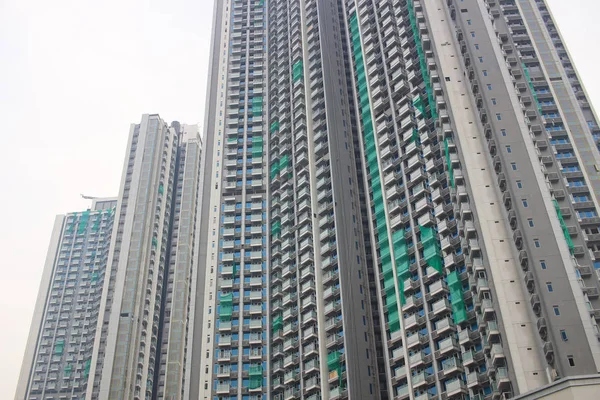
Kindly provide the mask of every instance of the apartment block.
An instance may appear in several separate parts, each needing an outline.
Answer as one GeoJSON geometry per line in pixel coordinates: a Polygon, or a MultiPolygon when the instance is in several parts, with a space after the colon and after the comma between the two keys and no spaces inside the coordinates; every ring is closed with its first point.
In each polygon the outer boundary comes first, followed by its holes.
{"type": "Polygon", "coordinates": [[[200,376],[198,397],[218,399],[315,399],[324,398],[497,399],[517,396],[599,372],[598,301],[600,257],[597,246],[598,227],[599,131],[596,116],[545,2],[541,0],[287,0],[235,0],[216,2],[206,118],[206,156],[203,214],[208,216],[201,240],[200,265],[206,265],[203,308],[195,308],[203,348],[194,350],[193,376],[200,376]]]}
{"type": "Polygon", "coordinates": [[[157,114],[144,114],[139,124],[131,124],[115,220],[115,228],[109,254],[108,280],[104,287],[90,373],[92,377],[88,386],[87,397],[96,399],[183,398],[189,383],[188,338],[193,320],[190,311],[198,270],[194,261],[197,250],[197,228],[200,218],[198,212],[201,176],[200,162],[202,146],[197,126],[165,123],[157,114]]]}
{"type": "Polygon", "coordinates": [[[33,400],[68,398],[84,398],[87,387],[103,283],[105,276],[117,199],[95,199],[90,209],[56,216],[38,295],[15,398],[33,400]]]}

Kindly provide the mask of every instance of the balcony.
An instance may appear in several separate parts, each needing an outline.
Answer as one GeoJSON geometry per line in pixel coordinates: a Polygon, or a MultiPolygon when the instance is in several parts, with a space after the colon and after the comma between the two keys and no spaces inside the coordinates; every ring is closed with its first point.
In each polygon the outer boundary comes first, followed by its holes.
{"type": "Polygon", "coordinates": [[[505,358],[505,356],[503,350],[502,345],[498,343],[494,343],[491,347],[490,353],[492,361],[492,363],[496,365],[496,363],[505,358]]]}
{"type": "Polygon", "coordinates": [[[397,348],[392,350],[392,362],[394,363],[404,358],[404,348],[397,348]]]}
{"type": "Polygon", "coordinates": [[[458,334],[458,336],[459,344],[463,345],[469,343],[473,340],[477,338],[479,336],[478,332],[471,331],[470,329],[462,329],[458,334]]]}
{"type": "Polygon", "coordinates": [[[432,304],[432,311],[433,315],[437,316],[443,313],[450,312],[451,310],[451,306],[447,298],[444,298],[432,304]]]}
{"type": "Polygon", "coordinates": [[[447,317],[441,320],[440,320],[435,323],[435,332],[437,336],[454,329],[453,323],[449,317],[447,317]]]}
{"type": "Polygon", "coordinates": [[[483,299],[481,303],[481,312],[485,318],[489,318],[493,316],[494,312],[494,310],[492,300],[488,299],[483,299]]]}
{"type": "Polygon", "coordinates": [[[483,354],[480,352],[476,352],[472,350],[470,350],[463,353],[462,352],[463,365],[466,366],[472,365],[474,363],[478,362],[483,359],[483,354]]]}
{"type": "Polygon", "coordinates": [[[471,389],[477,386],[482,382],[479,381],[479,377],[477,373],[478,372],[472,372],[468,374],[467,375],[467,387],[471,389]]]}
{"type": "Polygon", "coordinates": [[[439,349],[436,353],[436,358],[438,355],[438,351],[440,356],[450,352],[457,350],[458,350],[458,346],[455,338],[453,337],[448,337],[438,343],[438,349],[439,349]]]}
{"type": "Polygon", "coordinates": [[[421,316],[417,314],[413,314],[405,319],[404,324],[404,328],[408,330],[414,327],[421,325],[425,323],[425,317],[421,316]]]}
{"type": "Polygon", "coordinates": [[[218,384],[216,390],[217,393],[220,394],[228,394],[230,390],[230,385],[228,384],[218,384]]]}
{"type": "Polygon", "coordinates": [[[440,280],[439,280],[429,286],[429,292],[428,294],[432,297],[433,297],[441,293],[443,293],[447,292],[447,285],[444,281],[440,280]]]}
{"type": "Polygon", "coordinates": [[[405,399],[409,398],[409,387],[407,386],[403,386],[396,389],[396,395],[395,399],[405,399]]]}
{"type": "Polygon", "coordinates": [[[499,339],[500,333],[498,325],[496,321],[492,320],[487,322],[487,335],[486,337],[488,341],[491,341],[499,339]]]}
{"type": "Polygon", "coordinates": [[[423,301],[422,298],[418,298],[414,296],[409,296],[408,298],[407,296],[405,303],[402,308],[403,311],[409,311],[421,305],[423,301]]]}
{"type": "Polygon", "coordinates": [[[433,381],[433,376],[428,374],[425,372],[421,372],[411,377],[411,382],[414,390],[421,387],[426,386],[433,381]]]}
{"type": "Polygon", "coordinates": [[[446,383],[446,393],[447,397],[450,397],[456,395],[460,393],[466,393],[466,389],[465,385],[461,379],[456,379],[446,383]]]}
{"type": "Polygon", "coordinates": [[[497,367],[496,370],[495,378],[499,390],[502,391],[510,389],[510,380],[508,375],[508,371],[506,367],[497,367]]]}
{"type": "Polygon", "coordinates": [[[428,357],[423,354],[425,353],[419,352],[409,357],[409,362],[410,368],[415,368],[428,362],[429,361],[428,357]]]}
{"type": "Polygon", "coordinates": [[[456,358],[452,357],[454,358],[449,358],[443,361],[442,362],[442,371],[445,376],[447,376],[453,373],[458,371],[462,371],[463,369],[459,362],[458,362],[456,358]]]}
{"type": "Polygon", "coordinates": [[[428,342],[428,336],[417,333],[407,337],[406,342],[406,347],[410,349],[411,348],[416,346],[419,345],[427,344],[428,342]]]}

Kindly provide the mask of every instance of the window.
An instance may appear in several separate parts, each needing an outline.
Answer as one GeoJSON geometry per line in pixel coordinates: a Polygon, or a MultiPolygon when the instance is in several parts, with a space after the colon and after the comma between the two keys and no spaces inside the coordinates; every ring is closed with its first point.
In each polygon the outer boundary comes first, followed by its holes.
{"type": "Polygon", "coordinates": [[[507,136],[506,130],[505,129],[501,129],[501,132],[502,136],[507,136]]]}
{"type": "Polygon", "coordinates": [[[467,20],[468,25],[471,25],[471,20],[467,20]]]}
{"type": "Polygon", "coordinates": [[[569,151],[561,151],[556,154],[556,158],[559,159],[572,157],[573,156],[571,152],[569,151]]]}
{"type": "Polygon", "coordinates": [[[521,189],[523,188],[522,182],[519,180],[517,180],[516,183],[518,188],[521,189]]]}
{"type": "Polygon", "coordinates": [[[517,170],[517,166],[515,162],[511,162],[511,164],[510,162],[512,170],[516,170],[515,171],[517,170]]]}
{"type": "Polygon", "coordinates": [[[483,72],[482,70],[483,76],[488,76],[488,74],[487,70],[483,70],[483,72]]]}
{"type": "Polygon", "coordinates": [[[541,269],[545,269],[543,270],[547,269],[547,265],[546,265],[545,261],[541,260],[540,263],[541,269]]]}
{"type": "Polygon", "coordinates": [[[502,120],[502,117],[500,113],[496,113],[496,116],[497,120],[500,120],[498,121],[502,120]]]}
{"type": "Polygon", "coordinates": [[[483,63],[484,61],[483,57],[478,57],[480,63],[483,63]]]}
{"type": "Polygon", "coordinates": [[[553,306],[554,313],[556,316],[560,316],[560,311],[558,306],[556,305],[553,306]]]}
{"type": "Polygon", "coordinates": [[[563,341],[568,341],[568,336],[567,338],[566,330],[560,330],[560,334],[563,341]]]}
{"type": "Polygon", "coordinates": [[[585,186],[585,181],[582,179],[574,179],[572,180],[568,180],[568,184],[571,186],[576,187],[580,187],[585,186]]]}
{"type": "Polygon", "coordinates": [[[528,224],[530,227],[534,227],[534,223],[532,218],[529,218],[528,220],[528,224]]]}
{"type": "Polygon", "coordinates": [[[526,199],[522,199],[522,203],[524,208],[527,208],[528,207],[528,203],[526,199]]]}
{"type": "Polygon", "coordinates": [[[488,90],[492,90],[492,85],[491,84],[487,84],[487,88],[488,90]]]}
{"type": "Polygon", "coordinates": [[[577,210],[578,218],[592,218],[597,216],[597,212],[593,209],[585,209],[583,210],[577,210]]]}
{"type": "Polygon", "coordinates": [[[497,105],[497,103],[496,98],[492,98],[491,101],[493,105],[497,105]]]}
{"type": "Polygon", "coordinates": [[[585,202],[589,201],[589,197],[586,195],[575,195],[574,194],[573,199],[575,203],[581,202],[585,202]]]}
{"type": "Polygon", "coordinates": [[[479,44],[476,44],[474,45],[476,50],[479,50],[479,44]]]}
{"type": "Polygon", "coordinates": [[[575,365],[574,358],[572,355],[568,355],[567,357],[569,365],[572,367],[576,366],[575,365]]]}
{"type": "Polygon", "coordinates": [[[507,153],[511,153],[512,151],[512,150],[510,145],[506,145],[506,149],[507,153]]]}
{"type": "Polygon", "coordinates": [[[470,33],[473,38],[475,37],[475,32],[473,31],[471,32],[470,33]]]}
{"type": "Polygon", "coordinates": [[[536,248],[540,248],[541,247],[541,243],[540,243],[539,239],[534,239],[534,244],[536,248]]]}
{"type": "Polygon", "coordinates": [[[553,292],[553,290],[552,283],[550,282],[546,282],[546,287],[547,285],[548,292],[553,292]]]}

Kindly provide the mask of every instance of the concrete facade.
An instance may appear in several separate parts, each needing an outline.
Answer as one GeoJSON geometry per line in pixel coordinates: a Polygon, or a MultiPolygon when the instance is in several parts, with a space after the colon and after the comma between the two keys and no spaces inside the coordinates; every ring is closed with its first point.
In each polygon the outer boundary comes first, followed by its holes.
{"type": "MultiPolygon", "coordinates": [[[[218,366],[201,374],[200,397],[287,398],[450,398],[495,399],[528,392],[562,377],[598,372],[598,262],[597,233],[598,127],[595,116],[543,0],[273,1],[233,1],[217,2],[206,135],[213,138],[211,184],[205,183],[214,225],[204,235],[227,234],[227,183],[240,176],[240,156],[259,133],[267,147],[258,165],[267,195],[263,239],[265,243],[267,324],[262,326],[262,367],[263,387],[248,385],[246,372],[255,365],[244,360],[246,343],[215,320],[204,320],[202,336],[220,340],[201,353],[218,366]],[[219,359],[221,349],[230,349],[231,342],[243,359],[219,359]]],[[[207,239],[207,274],[204,316],[218,308],[217,298],[239,288],[218,259],[227,241],[218,239],[213,247],[207,239]]]]}
{"type": "Polygon", "coordinates": [[[22,400],[35,400],[65,398],[84,398],[87,386],[100,301],[106,270],[116,204],[116,199],[96,199],[89,210],[57,216],[54,225],[23,363],[15,399],[22,400]]]}
{"type": "Polygon", "coordinates": [[[196,256],[198,237],[201,170],[200,166],[202,146],[197,126],[184,125],[174,122],[169,126],[157,114],[142,115],[141,123],[131,125],[116,213],[115,230],[109,253],[110,262],[99,308],[100,315],[94,343],[89,382],[86,398],[101,399],[167,398],[182,399],[189,387],[188,338],[194,320],[189,311],[197,276],[196,256]]]}
{"type": "Polygon", "coordinates": [[[566,400],[589,399],[597,398],[600,393],[600,377],[597,375],[586,375],[584,376],[576,376],[560,379],[554,382],[522,395],[514,397],[515,400],[566,400]]]}

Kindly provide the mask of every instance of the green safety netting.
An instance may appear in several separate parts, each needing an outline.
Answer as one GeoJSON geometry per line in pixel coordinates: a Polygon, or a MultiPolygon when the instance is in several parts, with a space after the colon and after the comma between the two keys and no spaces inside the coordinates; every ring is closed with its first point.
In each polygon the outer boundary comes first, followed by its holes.
{"type": "Polygon", "coordinates": [[[303,62],[300,60],[293,65],[293,72],[292,70],[293,76],[293,81],[295,82],[303,78],[303,62]]]}
{"type": "Polygon", "coordinates": [[[271,232],[272,236],[278,236],[280,233],[281,229],[281,225],[280,221],[275,221],[271,226],[271,232]]]}
{"type": "MultiPolygon", "coordinates": [[[[416,45],[416,49],[419,57],[419,63],[423,79],[424,80],[428,103],[430,108],[430,117],[437,120],[437,113],[435,100],[430,81],[431,81],[427,65],[425,54],[422,46],[421,39],[416,17],[414,11],[412,0],[408,0],[408,6],[409,18],[416,45]]],[[[419,109],[424,113],[425,106],[423,104],[423,109],[419,109]]]]}
{"type": "Polygon", "coordinates": [[[89,375],[91,364],[91,360],[87,360],[85,364],[84,373],[84,378],[87,378],[89,375]]]}
{"type": "Polygon", "coordinates": [[[157,238],[153,237],[152,240],[152,247],[155,248],[157,247],[158,243],[157,238]]]}
{"type": "Polygon", "coordinates": [[[220,306],[219,317],[222,322],[230,321],[232,315],[233,309],[233,296],[232,292],[227,294],[222,294],[220,298],[220,306]]]}
{"type": "Polygon", "coordinates": [[[77,212],[73,213],[73,222],[69,225],[67,226],[66,231],[69,234],[73,232],[77,219],[77,212]]]}
{"type": "Polygon", "coordinates": [[[283,155],[285,156],[282,156],[279,162],[279,168],[282,172],[284,170],[288,167],[289,163],[289,160],[288,155],[283,155]]]}
{"type": "Polygon", "coordinates": [[[422,226],[420,224],[421,237],[421,241],[424,248],[423,252],[423,256],[429,266],[441,273],[443,273],[443,262],[441,250],[439,244],[437,240],[437,235],[434,229],[435,228],[422,226]]]}
{"type": "Polygon", "coordinates": [[[283,328],[283,317],[284,316],[280,315],[276,317],[275,317],[273,321],[273,325],[272,326],[274,335],[276,333],[283,328]]]}
{"type": "Polygon", "coordinates": [[[414,143],[415,142],[419,140],[419,134],[417,129],[415,128],[414,127],[411,139],[414,143]]]}
{"type": "Polygon", "coordinates": [[[99,230],[99,226],[101,222],[101,213],[99,213],[96,217],[93,224],[92,229],[93,232],[97,232],[99,230]]]}
{"type": "Polygon", "coordinates": [[[89,219],[90,214],[90,210],[87,210],[83,212],[80,218],[79,223],[77,234],[83,234],[86,230],[89,219]]]}
{"type": "Polygon", "coordinates": [[[338,351],[334,351],[328,354],[327,358],[327,362],[331,380],[332,376],[332,372],[336,373],[339,380],[339,384],[342,385],[342,368],[340,360],[341,353],[338,351]]]}
{"type": "Polygon", "coordinates": [[[571,237],[566,224],[558,203],[556,199],[552,200],[559,220],[562,231],[568,246],[571,253],[572,255],[574,252],[574,244],[571,237]]]}
{"type": "Polygon", "coordinates": [[[232,269],[232,273],[234,280],[236,275],[236,274],[238,270],[238,268],[237,264],[233,264],[232,269]]]}
{"type": "MultiPolygon", "coordinates": [[[[358,89],[361,109],[362,113],[363,133],[368,170],[371,178],[371,186],[375,211],[377,231],[381,257],[381,266],[384,279],[384,288],[386,295],[386,303],[388,310],[388,319],[390,331],[394,332],[400,330],[400,322],[399,307],[397,303],[397,295],[394,283],[394,275],[388,231],[384,205],[383,193],[381,184],[371,111],[361,42],[357,16],[354,12],[350,19],[350,28],[352,39],[352,52],[356,67],[358,89]]],[[[404,304],[404,292],[400,289],[400,299],[404,304]]]]}
{"type": "Polygon", "coordinates": [[[414,100],[413,98],[413,103],[414,107],[418,109],[422,114],[425,114],[426,113],[425,109],[425,105],[421,96],[419,94],[414,100]]]}
{"type": "Polygon", "coordinates": [[[251,365],[249,368],[249,388],[252,389],[257,389],[261,387],[262,386],[263,376],[263,370],[261,365],[251,365]]]}
{"type": "Polygon", "coordinates": [[[99,274],[97,272],[93,272],[91,275],[91,283],[93,284],[97,282],[99,277],[99,274]]]}
{"type": "Polygon", "coordinates": [[[271,179],[273,179],[279,175],[280,167],[278,162],[274,162],[271,166],[271,179]]]}
{"type": "Polygon", "coordinates": [[[455,187],[455,182],[453,172],[453,168],[449,150],[449,142],[447,137],[444,141],[445,151],[445,155],[450,183],[453,188],[455,187]]]}
{"type": "Polygon", "coordinates": [[[531,81],[530,75],[528,69],[524,63],[522,63],[522,65],[526,79],[531,91],[533,97],[536,103],[537,108],[540,114],[542,114],[542,111],[541,106],[537,97],[536,91],[535,91],[532,80],[531,81]]]}
{"type": "Polygon", "coordinates": [[[450,292],[454,323],[460,323],[467,320],[467,313],[464,301],[463,294],[462,285],[457,271],[456,270],[447,275],[447,281],[450,292]]]}
{"type": "Polygon", "coordinates": [[[160,183],[158,189],[158,193],[162,195],[164,192],[164,187],[163,183],[160,183]]]}
{"type": "Polygon", "coordinates": [[[409,266],[410,263],[408,255],[408,248],[404,237],[405,233],[404,229],[393,233],[392,238],[396,265],[399,285],[401,306],[405,304],[404,287],[404,281],[410,277],[409,266]]]}
{"type": "Polygon", "coordinates": [[[60,339],[56,341],[54,350],[54,354],[57,355],[61,355],[63,354],[65,342],[64,339],[60,339]]]}
{"type": "Polygon", "coordinates": [[[272,133],[278,131],[280,126],[279,121],[275,121],[271,124],[270,128],[270,132],[272,133]]]}
{"type": "Polygon", "coordinates": [[[252,149],[251,147],[253,157],[261,157],[263,152],[263,140],[262,136],[257,136],[252,138],[252,149]]]}
{"type": "Polygon", "coordinates": [[[70,377],[72,370],[72,366],[73,365],[69,364],[64,368],[64,376],[66,377],[70,377]]]}
{"type": "Polygon", "coordinates": [[[253,114],[258,115],[262,115],[263,107],[263,99],[261,96],[257,96],[252,99],[252,110],[253,114]]]}

